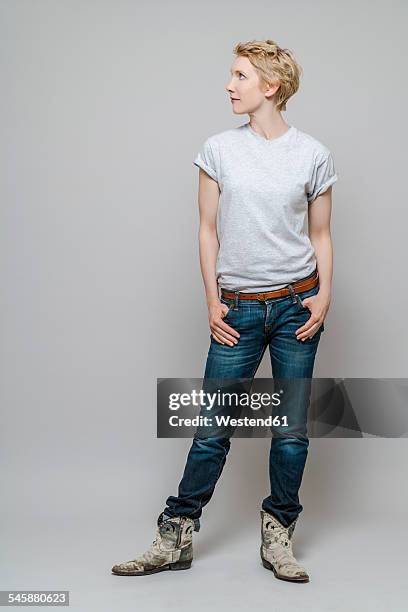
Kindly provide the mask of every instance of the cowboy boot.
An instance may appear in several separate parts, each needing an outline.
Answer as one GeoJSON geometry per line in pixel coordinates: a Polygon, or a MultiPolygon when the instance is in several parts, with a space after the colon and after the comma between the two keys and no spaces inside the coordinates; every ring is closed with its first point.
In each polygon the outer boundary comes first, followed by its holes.
{"type": "Polygon", "coordinates": [[[262,510],[260,511],[262,524],[261,526],[262,544],[260,550],[262,562],[264,567],[273,571],[276,578],[290,581],[301,582],[309,582],[309,577],[304,567],[300,565],[293,555],[292,548],[292,536],[297,521],[297,517],[287,529],[272,515],[262,510]]]}
{"type": "Polygon", "coordinates": [[[193,558],[192,535],[194,527],[194,520],[187,517],[181,516],[167,518],[161,513],[158,518],[157,524],[156,537],[146,552],[132,560],[122,563],[113,566],[111,572],[117,575],[143,575],[150,574],[165,570],[178,570],[190,568],[193,558]]]}

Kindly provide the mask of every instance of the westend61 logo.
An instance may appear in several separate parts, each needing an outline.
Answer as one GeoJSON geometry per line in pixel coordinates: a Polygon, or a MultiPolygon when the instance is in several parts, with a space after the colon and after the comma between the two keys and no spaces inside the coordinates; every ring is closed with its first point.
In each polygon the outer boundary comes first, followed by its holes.
{"type": "Polygon", "coordinates": [[[188,437],[195,435],[202,437],[216,436],[229,437],[233,435],[247,437],[265,437],[268,431],[285,435],[289,432],[303,434],[305,430],[305,419],[308,412],[301,408],[306,405],[310,390],[310,379],[299,381],[294,385],[290,382],[273,380],[271,384],[263,385],[262,389],[254,389],[254,380],[244,378],[207,378],[205,379],[160,379],[158,386],[158,410],[157,433],[158,437],[188,437]],[[295,409],[289,417],[285,410],[288,403],[294,405],[295,409]]]}
{"type": "MultiPolygon", "coordinates": [[[[182,407],[193,406],[200,406],[202,410],[209,411],[223,407],[227,407],[236,409],[245,407],[257,410],[269,406],[277,406],[281,404],[280,394],[284,392],[269,394],[270,393],[225,392],[219,389],[215,392],[206,392],[202,389],[198,391],[193,389],[190,393],[170,393],[168,406],[170,410],[178,410],[182,407]]],[[[268,426],[287,425],[287,417],[271,416],[264,418],[252,418],[247,416],[240,418],[235,418],[230,414],[215,414],[214,417],[201,414],[194,417],[181,417],[174,415],[169,417],[169,423],[170,427],[199,426],[211,427],[215,419],[216,426],[268,426]]]]}

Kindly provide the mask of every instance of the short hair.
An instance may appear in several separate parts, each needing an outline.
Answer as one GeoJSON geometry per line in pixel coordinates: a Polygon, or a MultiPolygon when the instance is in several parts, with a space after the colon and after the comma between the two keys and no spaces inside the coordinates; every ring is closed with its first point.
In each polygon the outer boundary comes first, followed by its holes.
{"type": "Polygon", "coordinates": [[[255,40],[243,43],[239,43],[234,47],[233,52],[238,56],[247,57],[258,73],[261,80],[267,85],[274,85],[280,82],[280,86],[274,95],[278,111],[286,111],[286,101],[298,91],[300,78],[303,73],[302,69],[294,57],[292,52],[288,49],[281,48],[275,41],[268,39],[259,41],[255,40]]]}

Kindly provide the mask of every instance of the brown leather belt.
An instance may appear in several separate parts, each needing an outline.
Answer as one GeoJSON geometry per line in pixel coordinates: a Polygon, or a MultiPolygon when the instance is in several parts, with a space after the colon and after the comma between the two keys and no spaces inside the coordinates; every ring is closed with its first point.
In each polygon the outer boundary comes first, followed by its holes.
{"type": "MultiPolygon", "coordinates": [[[[234,292],[221,288],[221,297],[235,299],[238,293],[239,295],[239,299],[264,300],[275,298],[285,297],[292,294],[288,286],[279,289],[267,292],[249,293],[243,292],[234,292]]],[[[317,269],[310,275],[293,283],[290,284],[296,294],[298,293],[312,289],[319,283],[319,278],[317,269]]]]}

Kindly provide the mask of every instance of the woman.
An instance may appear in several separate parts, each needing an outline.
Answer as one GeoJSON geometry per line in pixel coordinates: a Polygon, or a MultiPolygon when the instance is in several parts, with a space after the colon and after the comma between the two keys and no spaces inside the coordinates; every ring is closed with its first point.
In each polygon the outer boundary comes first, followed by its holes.
{"type": "MultiPolygon", "coordinates": [[[[203,382],[219,378],[253,378],[268,345],[270,353],[273,378],[311,379],[317,349],[330,303],[332,272],[332,247],[330,231],[331,187],[337,179],[330,151],[318,140],[284,121],[281,114],[288,100],[298,89],[301,69],[289,50],[280,48],[273,40],[238,43],[227,89],[234,114],[249,114],[250,122],[208,137],[194,162],[199,167],[200,261],[207,299],[211,340],[203,382]]],[[[269,465],[271,492],[261,503],[261,558],[264,567],[273,571],[277,578],[297,582],[309,582],[308,572],[297,561],[292,552],[292,535],[302,507],[298,495],[308,451],[306,422],[311,386],[303,384],[294,385],[288,409],[298,428],[272,438],[269,465]]],[[[168,569],[188,569],[193,559],[192,533],[199,530],[202,507],[209,502],[222,471],[230,446],[229,437],[206,437],[195,433],[177,495],[168,497],[165,510],[158,517],[156,538],[148,550],[136,559],[112,567],[112,573],[124,575],[141,575],[168,569]]]]}

